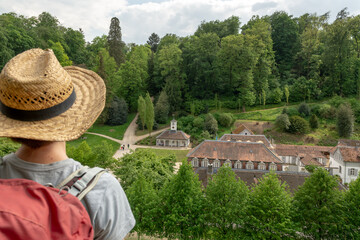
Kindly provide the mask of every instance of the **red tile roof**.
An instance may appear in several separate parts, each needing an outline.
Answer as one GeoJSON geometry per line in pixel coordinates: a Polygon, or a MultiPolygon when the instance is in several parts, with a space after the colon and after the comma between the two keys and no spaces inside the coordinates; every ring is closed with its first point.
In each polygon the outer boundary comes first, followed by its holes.
{"type": "Polygon", "coordinates": [[[297,145],[293,145],[277,144],[274,151],[280,156],[300,156],[300,155],[304,156],[309,155],[313,157],[323,158],[327,156],[328,155],[332,148],[333,147],[319,146],[315,146],[297,145]]]}
{"type": "Polygon", "coordinates": [[[190,138],[190,135],[187,134],[182,131],[167,130],[163,132],[158,136],[157,135],[156,139],[160,139],[181,140],[186,140],[190,138]]]}
{"type": "Polygon", "coordinates": [[[268,148],[271,145],[269,141],[266,137],[265,135],[249,135],[231,134],[224,134],[220,139],[220,140],[227,141],[235,141],[248,142],[246,141],[253,142],[261,142],[267,146],[268,148]]]}
{"type": "Polygon", "coordinates": [[[245,130],[245,129],[247,130],[252,134],[254,134],[252,131],[243,124],[240,124],[236,129],[232,131],[232,134],[239,134],[245,130]]]}
{"type": "Polygon", "coordinates": [[[260,161],[267,162],[281,163],[280,159],[262,143],[240,142],[222,141],[206,140],[192,150],[187,156],[191,158],[195,157],[200,158],[216,159],[223,160],[229,159],[230,160],[255,161],[260,162],[260,161]]]}
{"type": "Polygon", "coordinates": [[[360,162],[360,153],[359,148],[343,147],[339,147],[339,149],[343,158],[344,161],[347,162],[360,162]]]}

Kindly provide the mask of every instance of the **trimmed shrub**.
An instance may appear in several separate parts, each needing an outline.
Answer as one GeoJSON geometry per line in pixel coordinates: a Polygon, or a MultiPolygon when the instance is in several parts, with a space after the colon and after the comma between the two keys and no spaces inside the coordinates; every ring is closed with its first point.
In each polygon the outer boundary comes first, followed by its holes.
{"type": "Polygon", "coordinates": [[[309,130],[309,123],[303,118],[299,116],[293,116],[289,118],[290,124],[288,131],[291,133],[295,133],[302,134],[307,133],[309,130]]]}
{"type": "Polygon", "coordinates": [[[276,119],[275,123],[276,127],[283,131],[287,131],[289,129],[290,125],[290,123],[289,118],[287,114],[283,114],[279,115],[276,119]]]}
{"type": "Polygon", "coordinates": [[[294,107],[290,107],[288,108],[287,109],[287,113],[289,117],[294,116],[298,116],[299,114],[298,110],[294,107]]]}
{"type": "Polygon", "coordinates": [[[337,128],[339,136],[342,137],[349,138],[351,135],[353,131],[354,127],[354,119],[353,112],[350,106],[346,104],[342,104],[339,108],[337,114],[337,128]]]}
{"type": "Polygon", "coordinates": [[[218,123],[217,121],[212,114],[208,113],[210,114],[207,114],[205,118],[205,122],[204,124],[205,130],[206,130],[211,134],[216,134],[216,133],[218,130],[218,123]]]}
{"type": "Polygon", "coordinates": [[[306,116],[310,116],[310,109],[308,105],[304,102],[300,104],[298,109],[298,113],[299,111],[300,115],[304,116],[308,117],[306,116]]]}
{"type": "Polygon", "coordinates": [[[224,127],[230,127],[232,125],[233,121],[233,117],[231,113],[222,113],[221,115],[220,113],[219,120],[219,124],[224,127]]]}
{"type": "Polygon", "coordinates": [[[313,129],[317,129],[319,124],[318,121],[318,119],[316,115],[314,114],[312,114],[309,120],[310,127],[313,129]]]}

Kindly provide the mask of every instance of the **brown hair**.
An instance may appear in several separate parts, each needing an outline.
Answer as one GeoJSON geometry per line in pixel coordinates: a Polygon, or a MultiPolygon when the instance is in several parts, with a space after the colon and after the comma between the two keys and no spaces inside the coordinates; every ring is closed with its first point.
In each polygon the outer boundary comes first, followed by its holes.
{"type": "Polygon", "coordinates": [[[48,141],[36,140],[21,138],[9,138],[13,141],[27,146],[33,149],[36,149],[49,144],[53,141],[48,141]]]}

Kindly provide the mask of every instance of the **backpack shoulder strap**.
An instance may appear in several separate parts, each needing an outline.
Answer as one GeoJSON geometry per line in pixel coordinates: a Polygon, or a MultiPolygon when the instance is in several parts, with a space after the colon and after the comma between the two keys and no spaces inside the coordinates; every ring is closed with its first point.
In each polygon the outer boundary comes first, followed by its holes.
{"type": "Polygon", "coordinates": [[[59,188],[68,188],[68,192],[73,195],[77,197],[80,201],[89,191],[91,191],[97,183],[100,178],[102,174],[106,172],[106,170],[102,168],[97,167],[91,168],[87,167],[83,167],[73,173],[68,177],[60,184],[56,187],[59,188]]]}

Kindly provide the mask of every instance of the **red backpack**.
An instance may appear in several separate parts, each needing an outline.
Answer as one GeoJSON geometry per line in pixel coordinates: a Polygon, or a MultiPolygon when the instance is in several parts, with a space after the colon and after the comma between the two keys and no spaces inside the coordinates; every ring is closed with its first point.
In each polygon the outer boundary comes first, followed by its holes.
{"type": "MultiPolygon", "coordinates": [[[[45,186],[31,180],[23,179],[0,179],[0,239],[23,240],[56,240],[60,239],[69,240],[78,240],[93,239],[94,234],[90,218],[85,208],[80,201],[95,185],[101,175],[106,170],[99,168],[91,168],[85,167],[73,173],[56,188],[45,186]]],[[[2,160],[0,157],[0,165],[2,160]]]]}

